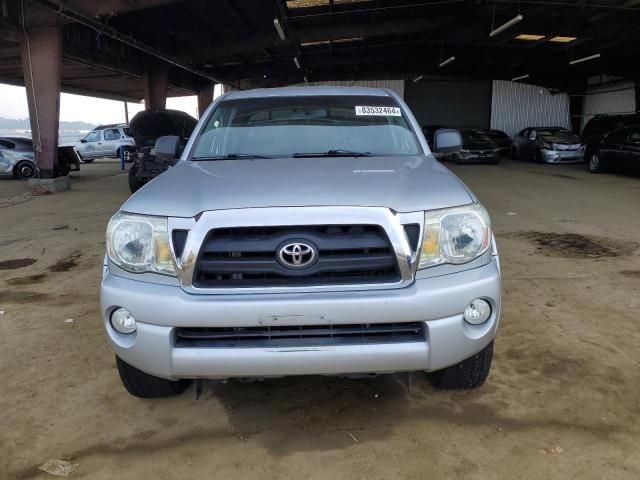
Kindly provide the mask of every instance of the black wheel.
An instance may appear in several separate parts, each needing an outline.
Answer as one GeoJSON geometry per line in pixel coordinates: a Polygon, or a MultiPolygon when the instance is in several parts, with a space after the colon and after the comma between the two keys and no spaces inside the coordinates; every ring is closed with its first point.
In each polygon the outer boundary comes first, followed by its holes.
{"type": "Polygon", "coordinates": [[[36,171],[35,164],[29,161],[21,161],[15,166],[14,171],[16,178],[21,179],[29,179],[35,177],[36,171]]]}
{"type": "Polygon", "coordinates": [[[137,174],[139,167],[139,163],[134,163],[130,168],[128,174],[128,180],[129,186],[131,193],[134,193],[142,187],[143,183],[137,178],[137,174]]]}
{"type": "Polygon", "coordinates": [[[518,152],[516,147],[512,147],[511,150],[511,158],[514,160],[518,160],[518,152]]]}
{"type": "Polygon", "coordinates": [[[81,158],[81,162],[84,163],[91,163],[96,159],[86,159],[82,157],[79,158],[81,158]]]}
{"type": "Polygon", "coordinates": [[[488,376],[492,362],[493,352],[493,339],[483,350],[469,358],[457,364],[435,372],[430,372],[427,374],[431,384],[435,387],[443,389],[471,389],[481,386],[485,381],[488,376]]]}
{"type": "Polygon", "coordinates": [[[534,157],[535,162],[540,164],[545,163],[544,158],[540,150],[535,150],[534,157]]]}
{"type": "Polygon", "coordinates": [[[489,162],[488,163],[492,165],[496,165],[500,163],[501,159],[495,159],[497,160],[493,160],[489,162]]]}
{"type": "Polygon", "coordinates": [[[116,356],[116,362],[118,371],[122,382],[127,391],[132,395],[141,398],[157,398],[173,396],[181,394],[187,389],[191,382],[190,380],[184,380],[173,381],[164,379],[147,374],[132,366],[116,356]]]}
{"type": "Polygon", "coordinates": [[[589,171],[593,173],[601,173],[605,171],[605,167],[598,153],[594,153],[590,155],[588,163],[589,171]]]}

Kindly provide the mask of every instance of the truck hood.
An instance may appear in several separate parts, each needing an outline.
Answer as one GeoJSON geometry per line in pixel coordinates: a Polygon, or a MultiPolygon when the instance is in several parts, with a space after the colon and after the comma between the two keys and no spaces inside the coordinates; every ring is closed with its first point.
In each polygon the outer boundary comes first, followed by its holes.
{"type": "Polygon", "coordinates": [[[204,211],[245,208],[311,206],[368,206],[387,207],[399,212],[406,212],[450,207],[472,203],[476,199],[456,176],[430,156],[409,157],[363,157],[247,159],[216,161],[181,161],[140,189],[122,207],[123,211],[142,214],[178,217],[192,217],[204,211]]]}

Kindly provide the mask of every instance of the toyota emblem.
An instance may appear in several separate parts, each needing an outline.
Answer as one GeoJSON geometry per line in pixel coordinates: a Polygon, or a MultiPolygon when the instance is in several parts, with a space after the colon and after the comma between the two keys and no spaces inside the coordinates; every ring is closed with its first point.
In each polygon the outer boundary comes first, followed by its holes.
{"type": "Polygon", "coordinates": [[[315,247],[309,244],[301,242],[287,243],[278,250],[278,261],[284,266],[289,268],[298,269],[309,267],[314,263],[317,257],[317,251],[315,247]]]}

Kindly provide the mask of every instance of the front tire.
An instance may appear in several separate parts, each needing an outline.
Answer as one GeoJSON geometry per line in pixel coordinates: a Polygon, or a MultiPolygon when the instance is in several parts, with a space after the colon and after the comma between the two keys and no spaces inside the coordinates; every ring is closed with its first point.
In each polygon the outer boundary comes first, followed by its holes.
{"type": "Polygon", "coordinates": [[[20,161],[16,166],[14,170],[15,176],[17,178],[23,180],[34,178],[36,173],[36,169],[35,165],[31,162],[27,161],[20,161]]]}
{"type": "Polygon", "coordinates": [[[592,173],[601,173],[606,170],[605,169],[603,164],[602,161],[597,153],[593,153],[590,157],[588,162],[589,170],[592,173]]]}
{"type": "Polygon", "coordinates": [[[185,379],[174,381],[164,379],[150,375],[130,365],[116,356],[116,362],[121,381],[128,393],[136,397],[143,398],[158,398],[174,396],[181,394],[187,389],[191,382],[185,379]]]}
{"type": "Polygon", "coordinates": [[[536,150],[534,154],[534,159],[536,163],[543,164],[547,162],[545,161],[541,151],[540,150],[536,150]]]}
{"type": "Polygon", "coordinates": [[[488,376],[491,366],[493,354],[493,339],[483,350],[469,358],[457,364],[435,372],[430,372],[427,374],[430,382],[434,387],[442,389],[472,389],[481,386],[485,381],[488,376]]]}

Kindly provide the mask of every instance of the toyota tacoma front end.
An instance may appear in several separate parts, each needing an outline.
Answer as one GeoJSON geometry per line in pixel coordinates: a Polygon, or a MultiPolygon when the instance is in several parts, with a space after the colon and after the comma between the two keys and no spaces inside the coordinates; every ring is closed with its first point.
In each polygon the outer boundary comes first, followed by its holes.
{"type": "MultiPolygon", "coordinates": [[[[116,356],[121,379],[129,392],[139,397],[157,397],[183,392],[191,379],[319,374],[324,375],[426,371],[435,386],[467,389],[481,385],[489,373],[501,302],[499,260],[487,211],[463,183],[434,159],[410,110],[398,96],[387,90],[356,88],[292,88],[232,92],[219,98],[203,116],[175,166],[143,187],[122,206],[109,223],[101,299],[103,320],[116,356]]],[[[175,139],[163,136],[155,147],[158,152],[175,150],[175,139]]],[[[448,130],[434,143],[455,147],[455,135],[448,130]]]]}

